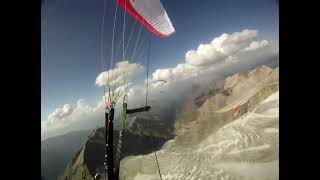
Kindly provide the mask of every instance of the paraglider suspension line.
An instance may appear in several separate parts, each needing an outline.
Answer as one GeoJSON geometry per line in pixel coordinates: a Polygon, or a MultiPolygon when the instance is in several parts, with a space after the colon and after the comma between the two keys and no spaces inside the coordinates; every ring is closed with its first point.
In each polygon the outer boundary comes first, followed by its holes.
{"type": "MultiPolygon", "coordinates": [[[[146,85],[146,107],[148,104],[148,92],[149,76],[149,70],[150,54],[150,36],[148,39],[148,51],[147,66],[147,78],[146,82],[147,80],[146,85]]],[[[162,180],[161,172],[160,169],[157,156],[156,151],[154,151],[154,153],[156,161],[158,171],[160,179],[162,180]]],[[[155,150],[155,147],[152,135],[150,133],[151,141],[152,145],[155,150]]],[[[149,111],[147,113],[149,118],[149,111]]]]}
{"type": "Polygon", "coordinates": [[[149,36],[148,45],[148,51],[147,66],[147,77],[146,82],[147,80],[146,85],[146,105],[148,105],[148,91],[149,77],[149,69],[150,55],[150,38],[149,36]]]}

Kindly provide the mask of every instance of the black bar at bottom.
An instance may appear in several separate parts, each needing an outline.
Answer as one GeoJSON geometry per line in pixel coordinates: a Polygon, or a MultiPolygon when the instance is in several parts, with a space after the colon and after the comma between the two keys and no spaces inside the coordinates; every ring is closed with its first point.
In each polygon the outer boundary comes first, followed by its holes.
{"type": "MultiPolygon", "coordinates": [[[[108,153],[107,142],[108,144],[107,138],[108,140],[108,112],[105,112],[105,155],[109,154],[108,153]]],[[[105,180],[107,176],[107,168],[106,170],[108,160],[107,159],[106,155],[105,157],[105,165],[104,163],[105,169],[105,180]]]]}
{"type": "Polygon", "coordinates": [[[126,111],[128,115],[129,114],[135,113],[139,112],[148,111],[152,108],[149,106],[144,106],[146,107],[142,107],[133,109],[129,109],[126,111]]]}
{"type": "Polygon", "coordinates": [[[108,146],[107,155],[107,160],[108,170],[107,168],[108,176],[108,180],[114,180],[114,168],[113,151],[113,128],[114,112],[114,108],[111,108],[109,112],[109,116],[108,131],[108,137],[107,141],[108,146]]]}

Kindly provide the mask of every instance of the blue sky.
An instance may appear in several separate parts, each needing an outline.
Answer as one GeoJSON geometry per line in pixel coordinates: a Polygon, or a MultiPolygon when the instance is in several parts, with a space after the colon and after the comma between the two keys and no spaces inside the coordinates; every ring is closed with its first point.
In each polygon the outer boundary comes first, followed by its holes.
{"type": "MultiPolygon", "coordinates": [[[[101,33],[101,23],[103,8],[103,0],[45,0],[42,9],[42,20],[41,75],[41,93],[42,120],[46,120],[49,113],[62,106],[67,103],[74,104],[81,98],[85,99],[90,103],[96,103],[101,96],[103,92],[102,88],[95,85],[95,80],[101,71],[100,49],[101,33]]],[[[184,61],[186,52],[192,49],[196,49],[200,43],[208,43],[215,37],[219,36],[223,33],[230,33],[240,31],[244,29],[256,29],[263,38],[270,40],[278,40],[278,8],[275,0],[183,0],[166,0],[165,4],[165,8],[177,32],[168,39],[162,39],[152,36],[151,41],[152,44],[150,57],[151,61],[150,72],[160,68],[172,67],[184,61]]],[[[109,57],[112,20],[113,0],[108,0],[107,15],[105,33],[105,52],[106,58],[109,57]]],[[[140,64],[145,65],[146,61],[145,56],[141,55],[137,60],[140,64]]],[[[128,17],[128,30],[132,26],[133,20],[128,17]]],[[[145,37],[148,33],[145,29],[143,33],[145,37]]],[[[125,34],[128,38],[129,31],[125,34]]]]}

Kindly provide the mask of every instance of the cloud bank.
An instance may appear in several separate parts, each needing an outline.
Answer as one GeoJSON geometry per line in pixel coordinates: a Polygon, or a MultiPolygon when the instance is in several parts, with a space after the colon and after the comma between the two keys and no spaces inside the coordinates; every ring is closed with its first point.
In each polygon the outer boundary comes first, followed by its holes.
{"type": "Polygon", "coordinates": [[[100,86],[109,85],[119,85],[124,83],[124,81],[128,81],[143,72],[144,68],[144,67],[138,64],[134,63],[129,63],[129,61],[123,61],[117,63],[115,68],[101,73],[98,76],[96,79],[96,85],[100,86]]]}
{"type": "Polygon", "coordinates": [[[273,48],[267,40],[257,41],[256,40],[258,37],[258,30],[243,30],[243,31],[230,34],[223,34],[219,37],[213,39],[210,43],[206,44],[200,44],[197,50],[191,50],[186,53],[185,59],[185,63],[179,64],[173,68],[160,69],[156,70],[153,74],[152,81],[154,82],[161,79],[171,81],[178,81],[182,79],[189,79],[204,74],[212,73],[214,71],[223,70],[231,64],[234,63],[248,63],[249,58],[252,64],[252,61],[262,61],[276,55],[276,49],[273,48]]]}
{"type": "Polygon", "coordinates": [[[65,104],[62,108],[58,108],[48,115],[48,119],[41,122],[41,139],[44,140],[50,137],[59,135],[64,134],[71,131],[85,129],[91,129],[97,126],[102,124],[104,118],[103,115],[103,110],[104,105],[101,103],[104,101],[99,101],[96,105],[92,106],[87,103],[84,99],[79,99],[75,107],[73,109],[70,104],[65,104]]]}
{"type": "MultiPolygon", "coordinates": [[[[175,101],[186,91],[193,85],[199,85],[208,83],[214,79],[222,78],[228,75],[249,69],[257,65],[267,63],[274,60],[278,61],[279,53],[278,44],[273,44],[266,40],[260,40],[259,34],[257,30],[249,30],[247,29],[240,32],[236,32],[229,34],[225,33],[220,36],[215,38],[209,44],[200,44],[196,50],[191,50],[186,53],[184,62],[179,64],[175,67],[158,69],[154,71],[149,80],[149,89],[150,103],[157,101],[165,101],[170,104],[170,102],[175,101]],[[166,91],[165,95],[161,93],[166,91]]],[[[76,107],[72,108],[68,103],[61,108],[58,108],[49,115],[47,121],[42,122],[42,139],[60,134],[66,133],[73,130],[93,128],[103,124],[103,109],[104,105],[103,100],[99,101],[95,106],[90,106],[81,98],[77,103],[76,107]]],[[[116,68],[99,74],[95,81],[97,86],[103,86],[107,84],[112,84],[121,85],[125,77],[128,82],[130,77],[133,78],[144,71],[144,67],[135,63],[130,63],[127,61],[116,63],[116,68]]],[[[145,85],[131,85],[128,91],[129,107],[135,107],[145,104],[145,94],[146,90],[145,85]]]]}

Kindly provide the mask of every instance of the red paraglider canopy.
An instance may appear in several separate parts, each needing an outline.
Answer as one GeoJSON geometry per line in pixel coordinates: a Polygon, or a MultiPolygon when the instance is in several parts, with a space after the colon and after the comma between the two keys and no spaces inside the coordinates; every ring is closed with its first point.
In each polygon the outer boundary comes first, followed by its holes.
{"type": "Polygon", "coordinates": [[[167,14],[160,1],[161,0],[117,0],[117,3],[123,8],[132,16],[143,25],[150,31],[156,35],[162,38],[166,38],[168,37],[175,32],[175,30],[167,14]]]}

